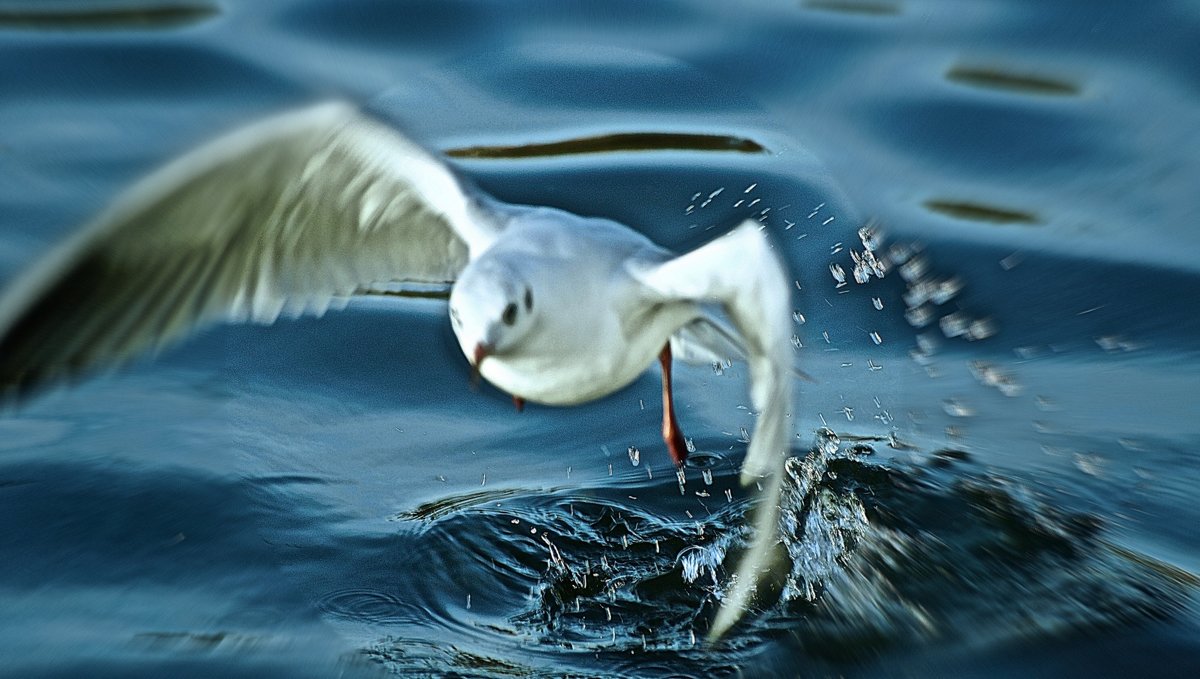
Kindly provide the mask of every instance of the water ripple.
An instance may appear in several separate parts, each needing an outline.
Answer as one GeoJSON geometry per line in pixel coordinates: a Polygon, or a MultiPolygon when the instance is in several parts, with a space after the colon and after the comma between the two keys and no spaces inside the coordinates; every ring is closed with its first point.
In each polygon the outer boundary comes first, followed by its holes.
{"type": "MultiPolygon", "coordinates": [[[[501,494],[499,502],[477,496],[450,501],[416,519],[426,524],[411,556],[433,580],[409,603],[433,621],[495,650],[514,636],[528,640],[533,657],[553,658],[558,667],[603,665],[636,676],[723,672],[747,661],[766,640],[798,644],[811,659],[834,663],[863,658],[905,645],[968,645],[1025,637],[1048,638],[1084,629],[1122,628],[1175,615],[1190,598],[1194,583],[1177,569],[1110,545],[1096,516],[1059,511],[1040,492],[1014,480],[978,470],[967,456],[934,450],[910,466],[883,466],[861,437],[842,439],[825,429],[806,456],[791,460],[781,522],[789,567],[761,589],[756,612],[714,650],[699,643],[722,597],[730,566],[747,541],[746,500],[723,491],[736,488],[736,474],[725,470],[712,481],[707,512],[691,512],[697,498],[688,487],[681,496],[673,479],[623,487],[501,494]],[[447,601],[445,592],[466,591],[464,601],[447,601]]],[[[396,619],[416,624],[395,597],[349,589],[329,596],[322,606],[337,615],[374,622],[396,619]]],[[[370,655],[394,668],[437,660],[396,652],[397,639],[383,640],[370,655]]],[[[479,674],[502,677],[514,669],[498,660],[479,674]]],[[[475,657],[465,646],[454,653],[475,657]]]]}
{"type": "Polygon", "coordinates": [[[320,598],[317,603],[319,609],[332,616],[362,623],[406,623],[419,622],[423,616],[420,609],[405,602],[395,595],[384,592],[368,589],[353,588],[329,592],[320,598]]]}

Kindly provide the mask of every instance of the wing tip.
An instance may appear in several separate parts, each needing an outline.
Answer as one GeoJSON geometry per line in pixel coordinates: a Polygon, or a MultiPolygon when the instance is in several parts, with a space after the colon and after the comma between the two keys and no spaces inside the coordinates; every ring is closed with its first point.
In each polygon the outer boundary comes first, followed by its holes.
{"type": "Polygon", "coordinates": [[[48,391],[55,385],[65,380],[66,374],[56,375],[46,371],[29,369],[17,371],[7,370],[0,367],[0,417],[8,417],[18,414],[20,410],[36,397],[48,391]]]}
{"type": "Polygon", "coordinates": [[[747,551],[741,555],[735,575],[705,638],[705,643],[709,645],[716,644],[750,612],[752,607],[763,606],[769,596],[778,596],[778,583],[772,584],[772,573],[778,566],[781,558],[778,554],[780,532],[777,525],[779,513],[778,498],[770,498],[765,501],[773,504],[759,507],[758,511],[760,515],[755,522],[755,535],[747,551]]]}

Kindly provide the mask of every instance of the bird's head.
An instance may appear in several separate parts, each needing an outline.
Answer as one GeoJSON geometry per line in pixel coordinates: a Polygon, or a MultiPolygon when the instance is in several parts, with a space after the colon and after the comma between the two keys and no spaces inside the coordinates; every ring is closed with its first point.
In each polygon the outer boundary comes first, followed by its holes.
{"type": "Polygon", "coordinates": [[[463,271],[451,292],[449,310],[452,326],[463,352],[477,372],[482,361],[489,356],[506,354],[526,335],[534,324],[536,309],[535,294],[532,287],[510,266],[498,261],[482,259],[474,262],[463,271]]]}

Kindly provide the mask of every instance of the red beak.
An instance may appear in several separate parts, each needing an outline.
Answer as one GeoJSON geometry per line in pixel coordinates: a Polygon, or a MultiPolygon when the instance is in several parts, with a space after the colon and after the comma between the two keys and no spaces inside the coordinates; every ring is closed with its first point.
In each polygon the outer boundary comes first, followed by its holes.
{"type": "Polygon", "coordinates": [[[472,370],[471,381],[473,386],[477,386],[480,379],[480,368],[481,364],[486,357],[491,354],[492,348],[486,344],[480,342],[475,347],[472,358],[472,370]]]}

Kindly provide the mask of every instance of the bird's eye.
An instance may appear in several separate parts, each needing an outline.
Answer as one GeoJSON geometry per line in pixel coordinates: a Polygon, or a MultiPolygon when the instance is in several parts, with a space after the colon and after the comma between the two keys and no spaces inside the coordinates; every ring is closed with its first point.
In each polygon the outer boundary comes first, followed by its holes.
{"type": "Polygon", "coordinates": [[[533,302],[532,294],[530,289],[526,287],[524,295],[524,306],[527,311],[531,310],[533,302]]]}
{"type": "Polygon", "coordinates": [[[506,325],[511,326],[515,323],[518,311],[517,305],[514,303],[509,303],[504,310],[501,317],[502,322],[506,325]]]}

